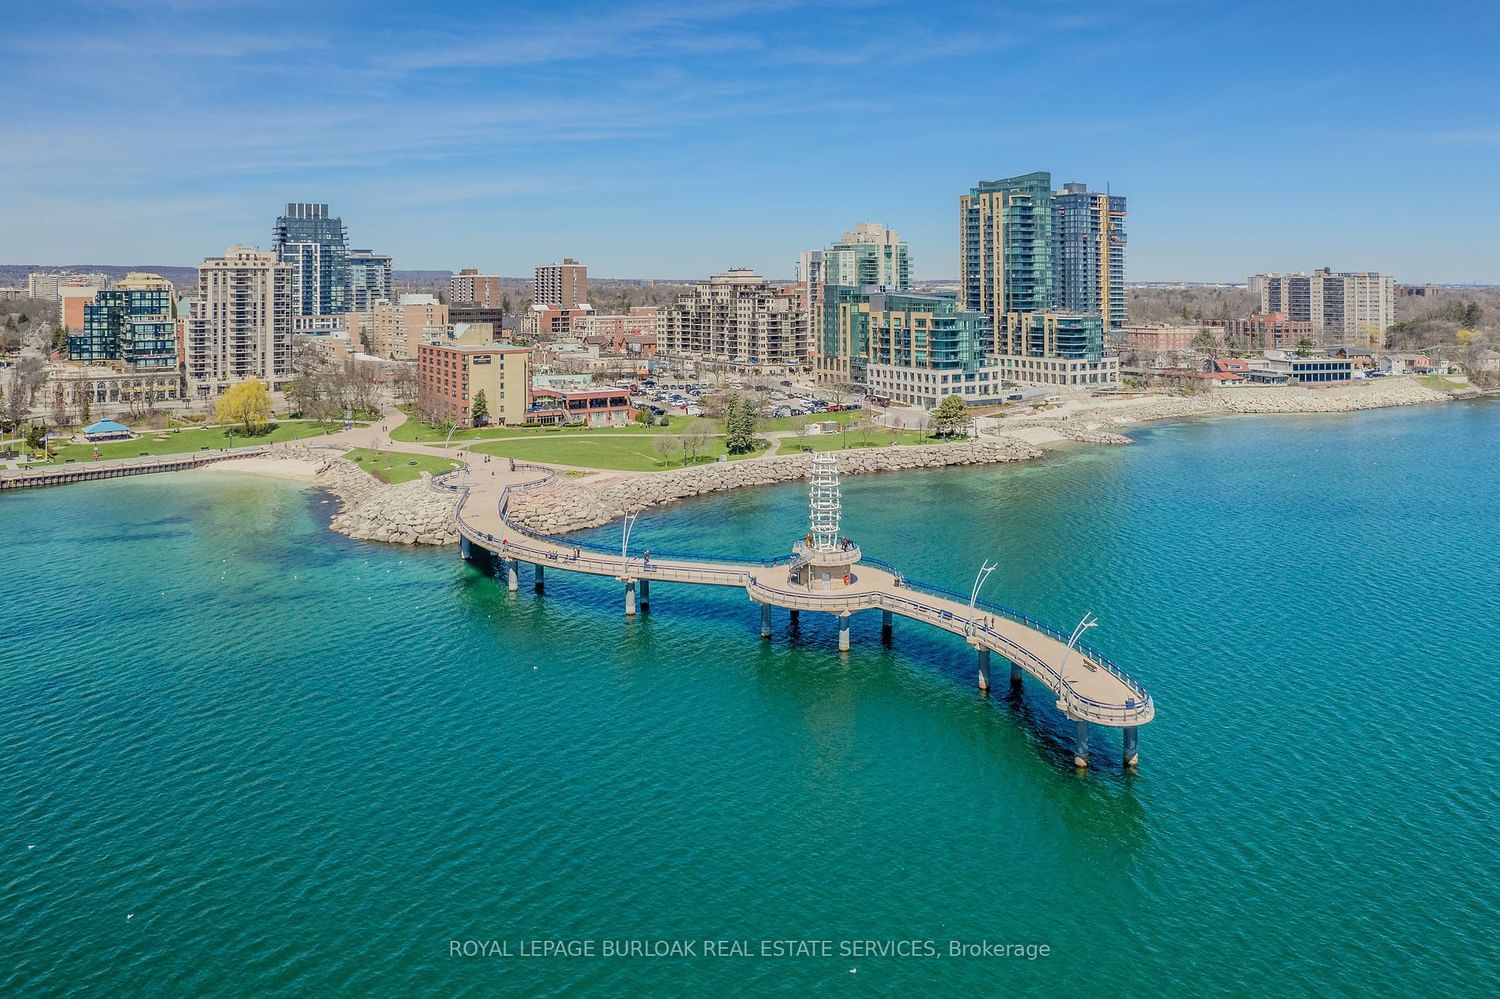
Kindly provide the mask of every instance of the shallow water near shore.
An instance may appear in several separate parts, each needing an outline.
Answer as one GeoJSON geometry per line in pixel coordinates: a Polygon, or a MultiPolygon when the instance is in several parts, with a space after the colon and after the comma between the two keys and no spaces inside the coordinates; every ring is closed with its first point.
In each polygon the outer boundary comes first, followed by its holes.
{"type": "MultiPolygon", "coordinates": [[[[209,472],[122,479],[0,497],[0,943],[0,995],[700,994],[831,991],[878,994],[1335,994],[1376,989],[1419,995],[1481,995],[1500,988],[1500,882],[1495,877],[1500,767],[1492,750],[1500,689],[1491,661],[1500,640],[1500,403],[1486,401],[1338,416],[1225,417],[1131,429],[1135,447],[1066,447],[1035,463],[850,477],[844,484],[846,534],[911,575],[967,592],[981,558],[1000,561],[984,596],[1066,626],[1091,609],[1103,623],[1089,638],[1153,691],[1159,718],[1142,730],[1140,773],[1121,771],[1118,733],[1095,731],[1093,770],[1078,775],[1051,697],[1029,683],[1019,700],[976,693],[972,653],[960,642],[901,620],[886,650],[875,614],[855,616],[853,651],[840,657],[832,618],[806,614],[795,635],[780,611],[769,643],[745,595],[657,585],[649,614],[626,620],[618,584],[548,572],[545,595],[510,594],[454,552],[357,543],[327,530],[328,496],[284,482],[209,472]],[[696,940],[693,957],[521,957],[523,941],[696,940]],[[949,941],[1047,945],[1046,958],[952,956],[949,941]],[[832,957],[759,957],[762,940],[831,940],[832,957]],[[931,941],[939,956],[853,956],[862,941],[931,941]],[[511,957],[453,957],[453,940],[508,940],[511,957]],[[703,940],[743,940],[756,956],[705,957],[703,940]]],[[[793,484],[705,497],[642,513],[633,543],[654,549],[777,555],[804,532],[805,488],[793,484]]]]}

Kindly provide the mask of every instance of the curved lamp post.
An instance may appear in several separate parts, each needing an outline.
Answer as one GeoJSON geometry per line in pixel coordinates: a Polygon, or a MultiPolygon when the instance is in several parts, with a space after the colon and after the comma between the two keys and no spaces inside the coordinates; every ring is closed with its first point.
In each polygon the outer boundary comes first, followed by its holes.
{"type": "Polygon", "coordinates": [[[971,593],[968,610],[968,617],[965,630],[966,635],[973,635],[973,618],[978,594],[984,583],[992,572],[998,568],[998,562],[992,564],[984,560],[977,574],[971,593]]]}
{"type": "Polygon", "coordinates": [[[1068,642],[1063,659],[1059,667],[1059,678],[1060,684],[1064,689],[1064,697],[1067,689],[1065,675],[1066,666],[1080,637],[1089,629],[1097,627],[1099,623],[1096,617],[1092,616],[1091,611],[1086,611],[1073,631],[1068,642]]]}

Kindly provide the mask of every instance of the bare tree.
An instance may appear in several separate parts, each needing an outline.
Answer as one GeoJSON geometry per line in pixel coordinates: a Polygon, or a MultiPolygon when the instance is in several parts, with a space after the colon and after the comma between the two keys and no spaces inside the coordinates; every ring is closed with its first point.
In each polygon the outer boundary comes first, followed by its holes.
{"type": "Polygon", "coordinates": [[[661,456],[663,465],[669,464],[672,455],[678,447],[678,443],[674,435],[662,433],[655,435],[653,443],[656,452],[661,456]]]}
{"type": "Polygon", "coordinates": [[[707,449],[714,437],[713,425],[708,421],[700,419],[691,420],[680,436],[684,449],[684,464],[696,463],[699,454],[707,449]]]}

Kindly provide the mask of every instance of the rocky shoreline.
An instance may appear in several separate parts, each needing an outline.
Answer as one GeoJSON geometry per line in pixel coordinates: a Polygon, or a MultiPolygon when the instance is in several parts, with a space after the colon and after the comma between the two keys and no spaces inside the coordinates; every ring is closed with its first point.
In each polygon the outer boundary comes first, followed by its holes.
{"type": "Polygon", "coordinates": [[[1450,402],[1453,396],[1406,379],[1393,379],[1388,382],[1327,388],[1243,387],[1216,389],[1193,395],[1102,405],[1052,420],[1043,415],[1014,422],[1002,421],[994,432],[1003,434],[1006,427],[1048,427],[1071,439],[1099,443],[1128,443],[1129,439],[1103,429],[1148,422],[1220,415],[1300,415],[1345,413],[1376,409],[1450,402]]]}
{"type": "MultiPolygon", "coordinates": [[[[1130,438],[1114,431],[1138,423],[1215,415],[1336,413],[1450,401],[1449,395],[1403,379],[1384,384],[1321,389],[1233,388],[1187,396],[1108,404],[1050,419],[1045,416],[1002,422],[980,440],[963,443],[866,448],[835,452],[843,475],[1032,460],[1044,454],[1040,448],[1004,434],[1008,428],[1045,427],[1072,441],[1114,445],[1131,443],[1130,438]]],[[[624,515],[696,495],[804,480],[812,463],[810,454],[789,454],[718,463],[670,472],[576,478],[562,477],[546,487],[516,494],[509,511],[516,523],[541,533],[560,534],[601,526],[624,515]]],[[[312,471],[311,483],[334,494],[342,504],[329,526],[351,538],[400,544],[452,545],[460,538],[453,520],[454,495],[431,488],[427,477],[397,485],[385,485],[356,464],[324,449],[291,445],[276,448],[268,457],[297,460],[312,471]]]]}
{"type": "Polygon", "coordinates": [[[340,501],[340,508],[330,521],[330,528],[353,539],[400,544],[455,545],[460,538],[453,517],[455,496],[431,488],[425,475],[414,481],[392,485],[381,482],[357,464],[329,451],[311,447],[291,445],[277,448],[264,457],[310,467],[312,477],[290,476],[330,492],[340,501]]]}
{"type": "MultiPolygon", "coordinates": [[[[696,468],[617,479],[595,485],[585,480],[560,479],[547,487],[518,493],[510,503],[510,516],[516,523],[541,533],[560,534],[600,526],[629,513],[693,496],[741,488],[805,480],[811,465],[811,455],[798,454],[719,463],[696,468]]],[[[840,472],[847,475],[964,465],[1025,461],[1039,457],[1045,452],[1024,442],[1003,438],[951,444],[864,448],[837,453],[840,472]]]]}

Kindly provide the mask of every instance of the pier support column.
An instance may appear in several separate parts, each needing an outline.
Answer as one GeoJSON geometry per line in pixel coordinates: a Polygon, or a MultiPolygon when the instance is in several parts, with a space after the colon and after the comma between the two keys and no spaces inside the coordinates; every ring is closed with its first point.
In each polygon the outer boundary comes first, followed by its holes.
{"type": "Polygon", "coordinates": [[[1123,755],[1124,767],[1131,768],[1138,766],[1139,759],[1138,746],[1138,726],[1128,726],[1123,729],[1123,742],[1124,748],[1123,755]]]}
{"type": "Polygon", "coordinates": [[[839,625],[839,651],[846,652],[850,650],[850,615],[847,611],[838,615],[839,625]]]}
{"type": "Polygon", "coordinates": [[[800,626],[800,612],[796,608],[789,611],[789,624],[792,629],[798,629],[800,626]]]}
{"type": "Polygon", "coordinates": [[[990,659],[991,653],[989,649],[980,647],[978,651],[978,688],[983,694],[988,694],[990,687],[990,659]]]}
{"type": "Polygon", "coordinates": [[[542,593],[544,589],[544,566],[540,563],[535,563],[535,570],[534,591],[537,593],[542,593]]]}
{"type": "Polygon", "coordinates": [[[1074,765],[1078,768],[1087,768],[1089,751],[1088,741],[1089,735],[1089,722],[1080,719],[1075,721],[1075,746],[1074,765]]]}
{"type": "Polygon", "coordinates": [[[471,557],[471,545],[468,537],[460,537],[459,551],[461,560],[469,561],[471,557]]]}
{"type": "Polygon", "coordinates": [[[625,588],[624,592],[625,602],[625,616],[634,616],[636,613],[636,581],[632,579],[625,581],[625,588]]]}
{"type": "Polygon", "coordinates": [[[772,632],[771,606],[768,604],[760,604],[760,637],[763,639],[770,639],[772,632]]]}
{"type": "Polygon", "coordinates": [[[1010,666],[1010,685],[1012,690],[1016,691],[1020,691],[1022,687],[1022,671],[1018,664],[1012,662],[1010,666]]]}
{"type": "Polygon", "coordinates": [[[649,610],[650,601],[649,594],[649,579],[641,579],[638,584],[639,588],[639,609],[643,612],[649,610]]]}
{"type": "Polygon", "coordinates": [[[893,616],[891,610],[882,610],[881,637],[884,645],[890,646],[892,642],[893,616]]]}
{"type": "Polygon", "coordinates": [[[518,560],[511,558],[506,561],[507,581],[507,590],[512,593],[517,592],[519,583],[518,576],[518,560]]]}

